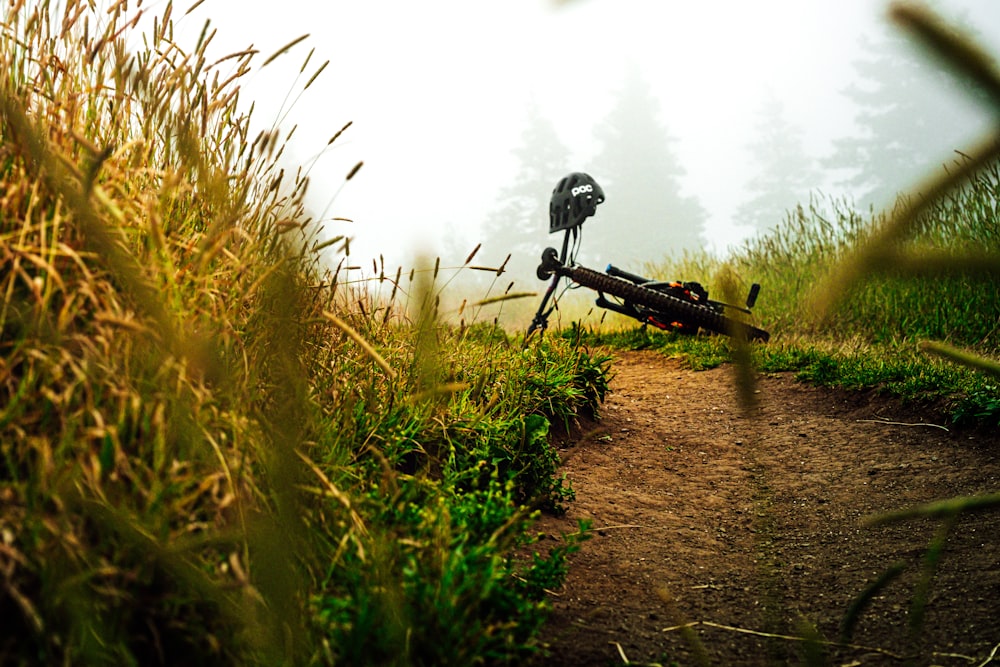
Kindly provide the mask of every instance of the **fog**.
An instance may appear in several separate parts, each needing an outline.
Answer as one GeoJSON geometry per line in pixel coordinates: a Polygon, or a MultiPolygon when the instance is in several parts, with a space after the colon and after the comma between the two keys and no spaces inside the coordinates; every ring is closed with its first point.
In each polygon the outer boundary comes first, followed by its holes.
{"type": "MultiPolygon", "coordinates": [[[[585,170],[603,185],[608,199],[589,226],[604,229],[602,247],[613,241],[626,258],[654,260],[692,245],[720,253],[778,222],[782,210],[815,196],[846,197],[863,207],[887,203],[887,187],[900,189],[955,157],[954,152],[984,131],[989,116],[969,96],[950,93],[938,78],[922,86],[928,99],[948,100],[931,127],[902,128],[893,140],[914,147],[923,159],[902,155],[881,186],[851,184],[844,138],[866,137],[858,121],[858,91],[879,87],[863,77],[856,63],[881,57],[898,31],[886,23],[886,4],[869,0],[785,0],[674,2],[597,0],[474,2],[454,0],[340,2],[208,0],[178,22],[179,32],[195,39],[208,18],[218,30],[212,47],[222,54],[253,46],[265,57],[305,32],[311,36],[243,83],[242,100],[253,103],[256,126],[298,126],[286,160],[311,166],[309,208],[326,221],[324,234],[350,234],[355,264],[383,254],[387,264],[409,264],[415,252],[442,254],[445,262],[459,262],[477,242],[487,241],[481,256],[491,261],[512,252],[534,258],[548,244],[546,207],[552,187],[566,173],[585,170]],[[302,85],[325,59],[331,63],[303,94],[302,85]],[[327,140],[349,121],[353,125],[328,148],[327,140]],[[498,228],[522,231],[521,239],[504,239],[498,228]],[[361,160],[365,164],[348,183],[344,176],[361,160]],[[309,49],[316,49],[305,72],[298,73],[309,49]]],[[[969,25],[993,54],[1000,54],[1000,15],[993,0],[941,0],[931,6],[947,20],[969,25]]]]}

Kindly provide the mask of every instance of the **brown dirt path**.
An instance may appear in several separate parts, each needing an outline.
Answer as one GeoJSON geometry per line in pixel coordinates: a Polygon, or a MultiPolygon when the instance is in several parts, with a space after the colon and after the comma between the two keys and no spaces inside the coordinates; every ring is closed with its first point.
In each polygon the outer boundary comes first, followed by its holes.
{"type": "Polygon", "coordinates": [[[692,664],[730,665],[805,664],[809,650],[822,650],[821,665],[979,665],[1000,641],[1000,510],[963,515],[949,533],[919,631],[910,632],[911,602],[920,583],[924,553],[942,523],[924,518],[886,525],[869,525],[867,517],[931,501],[1000,490],[1000,435],[996,432],[955,432],[916,423],[925,419],[881,398],[804,386],[786,375],[760,377],[751,420],[738,404],[729,367],[694,373],[655,352],[631,352],[618,355],[612,389],[600,420],[562,448],[563,469],[578,495],[564,517],[543,517],[540,529],[552,536],[575,530],[578,518],[591,519],[595,534],[573,558],[565,587],[553,593],[554,613],[543,636],[551,652],[544,665],[692,664]],[[827,641],[840,640],[840,626],[852,601],[894,563],[906,565],[859,616],[850,641],[855,647],[819,646],[755,633],[799,636],[809,631],[827,641]]]}

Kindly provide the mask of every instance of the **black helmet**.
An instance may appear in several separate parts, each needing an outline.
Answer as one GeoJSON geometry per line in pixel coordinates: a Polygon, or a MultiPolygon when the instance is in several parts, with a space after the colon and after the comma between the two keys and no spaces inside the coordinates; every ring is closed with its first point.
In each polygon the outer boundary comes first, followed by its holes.
{"type": "Polygon", "coordinates": [[[561,179],[553,191],[550,201],[550,233],[573,228],[582,224],[586,218],[595,214],[597,205],[603,202],[605,198],[602,189],[587,173],[575,172],[561,179]]]}

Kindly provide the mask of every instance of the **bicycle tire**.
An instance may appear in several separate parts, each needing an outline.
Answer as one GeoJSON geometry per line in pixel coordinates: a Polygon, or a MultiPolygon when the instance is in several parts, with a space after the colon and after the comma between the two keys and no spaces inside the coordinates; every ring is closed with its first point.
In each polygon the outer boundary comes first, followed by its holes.
{"type": "Polygon", "coordinates": [[[660,292],[642,287],[623,279],[580,266],[574,267],[562,266],[556,269],[557,273],[581,285],[602,293],[609,294],[652,309],[677,320],[690,322],[715,333],[730,335],[742,335],[748,340],[769,341],[769,332],[724,315],[706,306],[697,305],[660,292]]]}

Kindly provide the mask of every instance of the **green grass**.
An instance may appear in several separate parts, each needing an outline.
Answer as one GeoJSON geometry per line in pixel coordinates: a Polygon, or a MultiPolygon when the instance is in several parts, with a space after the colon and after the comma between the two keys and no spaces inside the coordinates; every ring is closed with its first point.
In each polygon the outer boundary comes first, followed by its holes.
{"type": "MultiPolygon", "coordinates": [[[[360,283],[346,261],[347,239],[327,239],[303,206],[309,171],[281,168],[285,137],[277,130],[253,135],[250,115],[239,102],[239,83],[265,55],[245,51],[211,63],[206,56],[210,25],[192,49],[175,43],[169,3],[140,47],[125,47],[131,20],[122,8],[43,2],[11,4],[0,26],[0,482],[1,662],[5,664],[464,664],[517,662],[540,650],[536,636],[550,606],[545,591],[559,586],[588,526],[542,550],[531,527],[540,510],[559,512],[572,498],[549,433],[597,410],[608,389],[609,358],[596,343],[661,348],[702,368],[734,356],[726,339],[653,335],[642,329],[602,335],[579,328],[528,342],[504,332],[495,317],[517,294],[492,293],[442,312],[448,282],[461,281],[475,254],[449,274],[436,262],[394,272],[378,266],[360,283]]],[[[835,202],[796,212],[775,235],[749,244],[725,265],[707,257],[656,269],[666,277],[711,280],[734,273],[764,285],[757,317],[775,336],[752,357],[763,370],[793,370],[811,382],[883,388],[914,400],[944,400],[957,417],[997,422],[1000,400],[992,382],[917,350],[922,338],[939,338],[987,355],[996,351],[996,295],[979,278],[955,271],[932,280],[890,276],[850,280],[827,325],[800,312],[814,284],[832,278],[869,235],[867,218],[835,202]]],[[[996,247],[997,168],[991,166],[922,216],[910,249],[926,255],[996,247]]],[[[293,87],[305,93],[325,68],[308,51],[293,87]]]]}
{"type": "MultiPolygon", "coordinates": [[[[931,203],[918,216],[910,236],[893,247],[901,261],[850,279],[839,280],[838,273],[859,249],[868,247],[878,229],[889,224],[885,215],[856,213],[846,202],[814,200],[806,207],[797,207],[773,233],[750,240],[726,259],[696,254],[643,267],[645,275],[664,280],[701,280],[717,299],[726,276],[738,275],[745,284],[757,281],[763,285],[754,315],[756,323],[772,332],[772,342],[753,351],[758,368],[769,371],[793,371],[804,381],[853,389],[875,389],[908,401],[930,404],[955,422],[1000,425],[1000,396],[994,365],[986,363],[972,370],[923,352],[925,341],[939,341],[989,360],[1000,354],[1000,295],[992,273],[965,259],[971,251],[978,262],[983,249],[995,248],[1000,222],[1000,164],[994,157],[980,170],[961,181],[941,199],[931,203]],[[811,309],[820,283],[837,297],[831,309],[821,318],[811,309]]],[[[661,347],[668,355],[684,357],[693,368],[710,367],[733,357],[725,339],[695,339],[625,328],[594,327],[601,332],[588,342],[635,348],[661,347]]]]}
{"type": "MultiPolygon", "coordinates": [[[[0,660],[4,664],[461,664],[516,661],[539,649],[535,637],[549,607],[544,590],[558,587],[587,526],[542,550],[531,528],[539,510],[558,511],[573,495],[548,436],[550,426],[596,410],[607,389],[607,357],[552,339],[521,349],[494,323],[480,321],[497,303],[467,304],[454,326],[438,318],[444,280],[436,264],[356,282],[339,268],[326,270],[325,256],[345,251],[344,239],[324,239],[303,205],[308,173],[281,170],[282,137],[277,131],[253,136],[237,87],[259,56],[247,51],[213,63],[205,58],[206,31],[192,52],[173,42],[173,19],[162,15],[140,49],[124,47],[129,21],[120,4],[108,9],[80,5],[66,14],[45,2],[10,6],[0,27],[0,296],[0,566],[2,570],[0,660]]],[[[308,88],[324,68],[307,53],[300,69],[299,88],[308,88]]]]}
{"type": "MultiPolygon", "coordinates": [[[[928,410],[928,414],[952,424],[970,426],[1000,426],[1000,389],[996,377],[923,353],[916,344],[861,344],[856,341],[840,341],[810,337],[798,337],[790,341],[775,340],[765,345],[755,346],[751,351],[752,366],[760,373],[792,372],[798,380],[825,387],[837,387],[855,391],[870,390],[912,406],[928,410]]],[[[738,356],[728,338],[717,336],[689,336],[652,330],[647,327],[636,326],[617,329],[593,329],[584,334],[564,332],[566,339],[581,338],[589,345],[617,349],[654,349],[671,358],[678,359],[693,370],[703,370],[731,362],[738,356]]]]}

